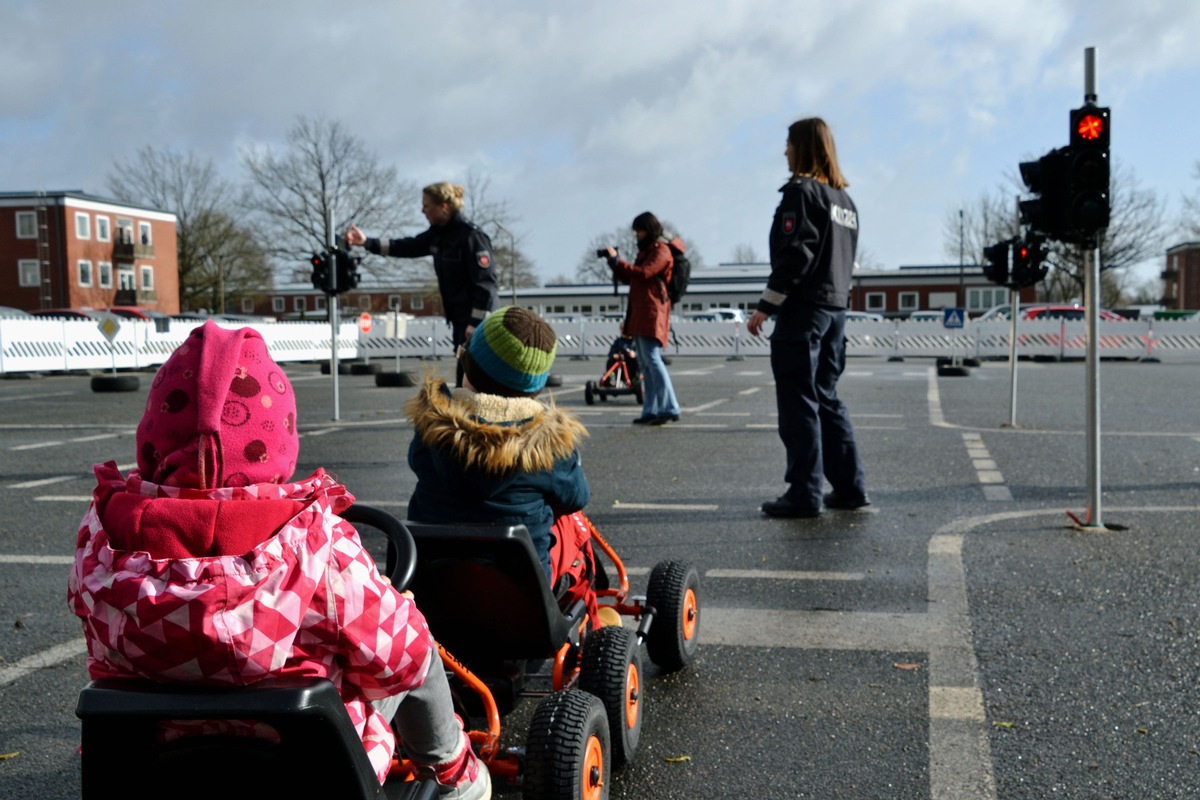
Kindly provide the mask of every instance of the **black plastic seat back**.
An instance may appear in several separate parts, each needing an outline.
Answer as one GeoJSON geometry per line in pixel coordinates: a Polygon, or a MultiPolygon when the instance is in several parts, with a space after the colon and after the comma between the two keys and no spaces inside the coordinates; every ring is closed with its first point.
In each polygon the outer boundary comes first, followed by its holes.
{"type": "Polygon", "coordinates": [[[553,655],[567,639],[571,624],[559,609],[525,526],[477,526],[435,525],[405,522],[417,544],[417,568],[411,585],[417,604],[428,621],[435,638],[456,657],[469,664],[491,661],[538,659],[553,655]]]}
{"type": "Polygon", "coordinates": [[[333,684],[322,678],[266,680],[252,687],[214,688],[159,684],[135,679],[107,679],[94,681],[81,691],[75,713],[82,721],[82,797],[103,799],[136,787],[174,799],[207,798],[230,800],[270,797],[335,797],[369,800],[436,797],[434,784],[405,784],[386,792],[378,783],[360,739],[333,684]],[[279,736],[265,739],[229,734],[196,734],[164,742],[164,723],[183,720],[214,721],[253,721],[270,726],[279,736]]]}

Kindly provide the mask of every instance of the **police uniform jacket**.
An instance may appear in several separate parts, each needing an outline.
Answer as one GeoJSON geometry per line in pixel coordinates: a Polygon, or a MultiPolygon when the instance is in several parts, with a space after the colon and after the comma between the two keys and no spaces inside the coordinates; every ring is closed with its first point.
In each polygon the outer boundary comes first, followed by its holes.
{"type": "Polygon", "coordinates": [[[806,304],[842,309],[847,307],[858,237],[857,210],[846,192],[808,177],[798,177],[781,187],[782,198],[773,219],[769,240],[771,275],[756,308],[769,315],[778,314],[783,320],[789,307],[806,304]]]}
{"type": "Polygon", "coordinates": [[[416,258],[432,256],[445,316],[453,324],[477,326],[497,305],[498,292],[490,239],[482,230],[461,215],[457,214],[444,225],[434,226],[414,237],[386,240],[368,238],[363,246],[371,253],[400,258],[416,258]]]}

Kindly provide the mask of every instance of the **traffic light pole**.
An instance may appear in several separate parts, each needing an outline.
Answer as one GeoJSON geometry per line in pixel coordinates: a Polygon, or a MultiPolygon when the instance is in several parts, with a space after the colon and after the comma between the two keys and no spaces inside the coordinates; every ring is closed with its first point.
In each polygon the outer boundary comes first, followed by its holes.
{"type": "Polygon", "coordinates": [[[1017,334],[1019,311],[1020,289],[1011,287],[1010,292],[1010,352],[1009,356],[1010,370],[1010,416],[1009,423],[1010,427],[1016,427],[1017,388],[1018,380],[1017,334]]]}
{"type": "MultiPolygon", "coordinates": [[[[333,291],[328,296],[329,319],[331,326],[331,346],[330,373],[332,380],[332,420],[337,422],[340,418],[339,377],[338,344],[339,322],[339,306],[337,290],[338,270],[334,266],[330,271],[330,287],[333,291]]],[[[327,214],[326,220],[327,242],[327,251],[333,259],[334,245],[333,218],[332,209],[327,214]]]]}
{"type": "MultiPolygon", "coordinates": [[[[1098,348],[1101,258],[1100,246],[1102,231],[1097,231],[1090,243],[1091,259],[1086,256],[1084,260],[1088,265],[1085,288],[1087,403],[1087,481],[1088,508],[1084,528],[1104,528],[1102,517],[1101,494],[1100,382],[1098,348]]],[[[1095,48],[1085,48],[1085,102],[1092,103],[1097,99],[1095,84],[1095,48]]]]}

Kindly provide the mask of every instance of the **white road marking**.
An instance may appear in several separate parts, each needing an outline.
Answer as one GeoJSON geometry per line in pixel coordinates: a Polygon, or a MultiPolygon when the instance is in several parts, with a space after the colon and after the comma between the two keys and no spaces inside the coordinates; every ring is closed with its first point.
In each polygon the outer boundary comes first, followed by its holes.
{"type": "Polygon", "coordinates": [[[6,488],[13,489],[21,489],[34,488],[78,479],[78,476],[59,476],[55,477],[13,484],[11,484],[6,488]]]}
{"type": "Polygon", "coordinates": [[[92,498],[90,495],[84,496],[43,495],[33,498],[35,502],[81,502],[85,503],[90,502],[92,498]]]}
{"type": "Polygon", "coordinates": [[[673,511],[702,511],[711,512],[719,510],[719,506],[715,504],[681,504],[659,503],[626,503],[619,501],[614,501],[611,508],[619,510],[650,510],[673,511]]]}
{"type": "Polygon", "coordinates": [[[77,657],[86,654],[87,650],[85,640],[80,637],[27,657],[11,665],[0,664],[0,686],[6,685],[38,670],[48,668],[77,657]]]}
{"type": "Polygon", "coordinates": [[[708,570],[705,574],[705,578],[724,578],[762,580],[828,581],[859,581],[864,579],[864,573],[834,572],[740,569],[718,568],[708,570]]]}
{"type": "Polygon", "coordinates": [[[761,391],[762,387],[756,386],[743,390],[741,390],[738,394],[743,396],[753,394],[761,391]]]}
{"type": "Polygon", "coordinates": [[[23,555],[0,555],[0,563],[7,564],[57,565],[70,565],[74,563],[74,558],[71,556],[45,556],[23,555]]]}
{"type": "Polygon", "coordinates": [[[25,451],[44,448],[61,446],[65,444],[65,441],[48,441],[46,442],[34,443],[16,446],[9,448],[12,451],[25,451]]]}

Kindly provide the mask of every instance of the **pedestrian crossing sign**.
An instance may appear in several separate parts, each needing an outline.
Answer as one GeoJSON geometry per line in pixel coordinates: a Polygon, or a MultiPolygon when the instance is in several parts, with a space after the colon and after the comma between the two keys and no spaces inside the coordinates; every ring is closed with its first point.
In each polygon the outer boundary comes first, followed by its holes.
{"type": "Polygon", "coordinates": [[[946,328],[964,328],[965,309],[961,308],[943,308],[943,326],[946,328]]]}

